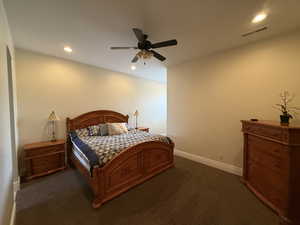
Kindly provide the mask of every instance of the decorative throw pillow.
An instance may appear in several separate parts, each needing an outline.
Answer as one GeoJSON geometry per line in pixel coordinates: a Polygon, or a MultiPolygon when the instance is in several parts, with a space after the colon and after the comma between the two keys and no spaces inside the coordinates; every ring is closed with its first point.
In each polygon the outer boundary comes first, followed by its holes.
{"type": "Polygon", "coordinates": [[[89,134],[89,132],[87,128],[83,128],[81,129],[76,129],[75,131],[78,137],[79,136],[88,136],[89,134]]]}
{"type": "Polygon", "coordinates": [[[129,132],[128,131],[128,130],[126,126],[126,123],[109,123],[107,124],[108,128],[108,131],[109,135],[117,135],[121,134],[129,132]]]}
{"type": "Polygon", "coordinates": [[[90,136],[99,136],[100,134],[100,124],[98,125],[93,125],[88,127],[89,135],[90,136]]]}
{"type": "Polygon", "coordinates": [[[99,124],[100,130],[100,135],[103,136],[108,136],[109,135],[108,130],[108,125],[106,124],[99,124]]]}

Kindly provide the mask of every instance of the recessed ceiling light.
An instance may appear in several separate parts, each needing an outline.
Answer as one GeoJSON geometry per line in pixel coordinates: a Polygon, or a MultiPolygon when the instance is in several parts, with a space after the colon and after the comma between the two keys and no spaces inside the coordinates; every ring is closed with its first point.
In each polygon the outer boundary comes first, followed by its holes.
{"type": "Polygon", "coordinates": [[[261,13],[257,15],[253,18],[252,23],[258,23],[266,19],[267,15],[266,13],[261,13]]]}
{"type": "Polygon", "coordinates": [[[64,51],[65,51],[69,53],[71,53],[73,51],[71,47],[67,46],[64,47],[64,51]]]}
{"type": "Polygon", "coordinates": [[[136,68],[136,66],[135,65],[131,65],[131,70],[135,70],[136,68]]]}

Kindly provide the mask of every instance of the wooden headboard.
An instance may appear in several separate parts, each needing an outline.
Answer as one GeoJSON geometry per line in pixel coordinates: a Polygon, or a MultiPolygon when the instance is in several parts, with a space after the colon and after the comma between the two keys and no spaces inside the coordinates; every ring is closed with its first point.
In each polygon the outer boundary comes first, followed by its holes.
{"type": "Polygon", "coordinates": [[[124,122],[128,123],[129,116],[127,114],[126,116],[120,113],[114,111],[106,110],[97,110],[99,111],[94,111],[83,114],[73,119],[67,118],[66,121],[66,144],[67,156],[67,160],[70,166],[72,164],[71,159],[72,150],[72,146],[69,134],[70,131],[73,131],[77,129],[85,128],[92,125],[96,125],[102,123],[113,123],[124,122]]]}
{"type": "Polygon", "coordinates": [[[97,110],[99,111],[94,111],[83,114],[73,119],[68,118],[66,119],[67,125],[67,133],[74,130],[89,127],[87,126],[96,125],[102,123],[114,123],[123,122],[128,123],[129,116],[127,114],[126,116],[120,113],[114,111],[106,110],[97,110]]]}

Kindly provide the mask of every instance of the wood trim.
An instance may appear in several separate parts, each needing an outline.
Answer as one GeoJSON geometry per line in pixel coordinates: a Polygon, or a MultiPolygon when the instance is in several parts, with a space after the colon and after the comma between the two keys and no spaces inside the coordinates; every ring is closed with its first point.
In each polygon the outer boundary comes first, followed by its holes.
{"type": "Polygon", "coordinates": [[[282,129],[296,129],[296,130],[300,129],[300,124],[298,123],[293,124],[293,122],[289,125],[281,125],[280,122],[268,120],[261,120],[255,121],[245,120],[241,120],[241,121],[244,125],[245,123],[253,125],[257,125],[257,124],[265,126],[272,127],[278,129],[279,126],[282,129]]]}
{"type": "Polygon", "coordinates": [[[45,172],[30,176],[26,177],[26,181],[28,181],[35,178],[43,176],[57,172],[65,169],[67,167],[63,166],[65,167],[61,167],[56,169],[50,170],[45,172]]]}
{"type": "MultiPolygon", "coordinates": [[[[244,149],[243,160],[243,165],[246,165],[248,160],[248,134],[246,133],[243,134],[244,140],[244,147],[243,145],[244,149]]],[[[243,179],[246,180],[247,180],[248,176],[248,170],[246,166],[243,166],[243,179]]]]}
{"type": "Polygon", "coordinates": [[[93,168],[92,175],[90,173],[75,156],[72,150],[72,144],[69,136],[69,132],[76,129],[107,122],[128,122],[128,116],[125,116],[119,113],[107,110],[100,110],[83,114],[73,119],[67,118],[66,134],[67,140],[66,144],[68,161],[70,165],[74,165],[87,180],[94,194],[94,199],[91,205],[95,208],[98,208],[105,202],[123,193],[133,187],[145,181],[169,168],[174,166],[173,152],[174,148],[174,142],[168,137],[169,144],[157,141],[145,142],[126,149],[124,150],[101,168],[93,168]]]}
{"type": "Polygon", "coordinates": [[[283,225],[283,224],[288,225],[292,225],[293,223],[288,218],[284,216],[284,212],[277,207],[269,201],[259,192],[248,182],[244,180],[244,182],[243,182],[249,189],[249,190],[253,192],[257,198],[263,202],[272,210],[276,213],[277,213],[280,218],[280,224],[283,225]]]}
{"type": "Polygon", "coordinates": [[[50,141],[44,142],[40,142],[24,145],[23,149],[25,150],[30,149],[34,149],[48,147],[54,146],[61,145],[65,144],[65,140],[59,140],[55,141],[50,141]]]}
{"type": "Polygon", "coordinates": [[[270,202],[259,192],[251,185],[248,181],[244,180],[244,183],[255,195],[257,197],[262,201],[270,208],[278,214],[282,214],[280,209],[270,202]]]}

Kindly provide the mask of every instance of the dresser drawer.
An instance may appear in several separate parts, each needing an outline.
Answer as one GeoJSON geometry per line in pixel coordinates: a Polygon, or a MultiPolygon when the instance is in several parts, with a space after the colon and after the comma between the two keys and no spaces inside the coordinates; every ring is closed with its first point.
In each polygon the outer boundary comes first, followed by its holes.
{"type": "Polygon", "coordinates": [[[248,162],[248,180],[249,184],[253,187],[271,203],[278,208],[285,209],[288,207],[288,177],[281,174],[276,173],[270,169],[266,167],[256,163],[248,162]]]}
{"type": "Polygon", "coordinates": [[[288,147],[285,146],[279,143],[274,142],[257,137],[252,135],[248,135],[248,148],[252,148],[248,150],[251,151],[257,151],[262,152],[268,155],[272,155],[273,157],[284,158],[288,158],[288,147]]]}
{"type": "Polygon", "coordinates": [[[249,123],[244,123],[243,126],[243,132],[253,134],[270,138],[280,141],[286,141],[287,137],[286,132],[284,129],[278,129],[277,127],[269,126],[265,126],[249,123]]]}
{"type": "Polygon", "coordinates": [[[271,156],[264,156],[257,152],[251,152],[253,153],[249,154],[249,163],[256,164],[267,168],[271,170],[275,173],[285,175],[283,176],[288,176],[288,168],[289,166],[287,161],[283,161],[279,159],[274,158],[271,156]]]}
{"type": "Polygon", "coordinates": [[[289,167],[289,154],[287,150],[283,149],[282,145],[277,143],[266,141],[268,140],[263,140],[257,137],[249,135],[248,144],[248,153],[247,153],[249,162],[250,161],[256,163],[273,170],[279,173],[286,175],[288,175],[289,167]]]}
{"type": "Polygon", "coordinates": [[[65,145],[63,144],[59,145],[58,145],[46,147],[40,148],[30,149],[26,150],[25,155],[25,157],[30,157],[39,156],[41,155],[55,152],[64,151],[64,149],[65,145]]]}

